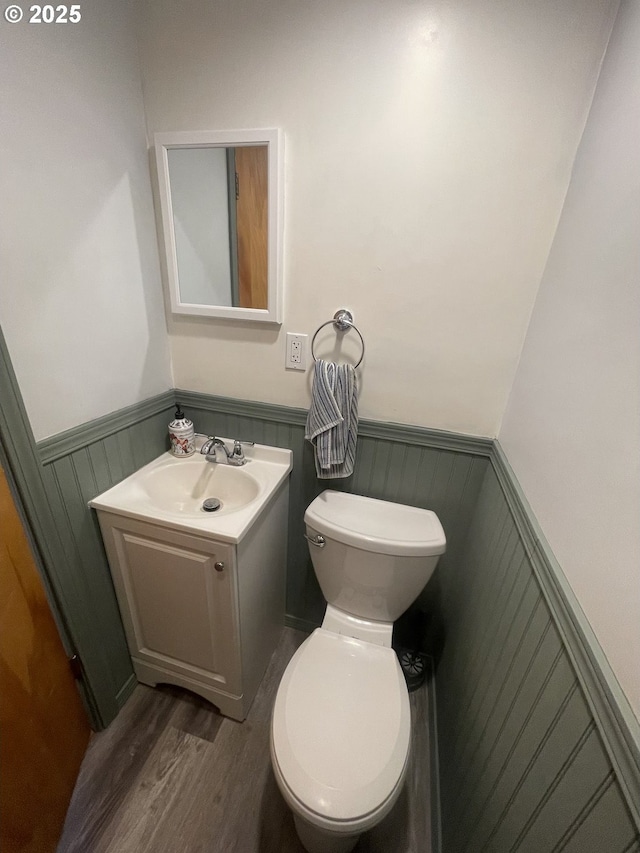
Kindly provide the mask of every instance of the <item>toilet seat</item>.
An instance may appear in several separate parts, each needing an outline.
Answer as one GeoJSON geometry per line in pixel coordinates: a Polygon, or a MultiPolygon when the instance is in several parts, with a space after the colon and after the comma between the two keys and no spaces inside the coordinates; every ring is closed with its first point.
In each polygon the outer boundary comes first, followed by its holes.
{"type": "Polygon", "coordinates": [[[277,779],[283,794],[292,806],[309,821],[322,828],[346,832],[362,831],[379,820],[394,803],[404,779],[410,740],[410,709],[406,685],[394,651],[390,648],[343,636],[320,627],[296,652],[283,676],[276,699],[271,726],[271,750],[277,779]]]}

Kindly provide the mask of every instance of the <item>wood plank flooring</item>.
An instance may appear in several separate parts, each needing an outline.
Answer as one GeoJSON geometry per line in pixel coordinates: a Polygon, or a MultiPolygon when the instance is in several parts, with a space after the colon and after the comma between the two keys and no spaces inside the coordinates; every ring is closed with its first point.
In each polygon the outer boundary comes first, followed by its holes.
{"type": "MultiPolygon", "coordinates": [[[[139,685],[121,713],[106,731],[94,735],[84,760],[57,853],[266,853],[305,853],[294,830],[293,819],[278,790],[271,769],[269,753],[269,729],[271,712],[277,688],[287,663],[306,636],[303,632],[285,628],[247,719],[242,724],[221,716],[212,705],[188,692],[168,686],[154,689],[139,685]]],[[[403,793],[388,818],[361,839],[354,853],[430,853],[428,695],[424,686],[411,695],[413,742],[409,773],[403,793]]]]}

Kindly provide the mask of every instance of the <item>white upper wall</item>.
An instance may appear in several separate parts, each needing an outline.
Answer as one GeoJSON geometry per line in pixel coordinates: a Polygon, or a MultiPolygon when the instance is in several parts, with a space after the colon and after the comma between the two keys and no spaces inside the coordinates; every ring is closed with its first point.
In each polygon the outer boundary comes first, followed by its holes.
{"type": "Polygon", "coordinates": [[[141,86],[134,26],[127,4],[114,0],[82,4],[82,21],[77,24],[28,24],[28,5],[22,23],[0,25],[3,76],[0,85],[1,136],[0,179],[2,190],[0,213],[2,284],[0,288],[0,320],[35,436],[38,440],[166,390],[172,386],[147,155],[141,86]]]}
{"type": "MultiPolygon", "coordinates": [[[[533,301],[545,264],[617,3],[612,0],[516,0],[506,3],[489,0],[323,0],[319,2],[241,0],[145,0],[140,30],[144,93],[150,144],[156,131],[280,126],[285,132],[286,180],[285,215],[285,322],[280,331],[221,321],[174,318],[169,323],[175,385],[204,392],[306,407],[309,399],[309,375],[284,370],[284,332],[312,333],[340,307],[350,307],[367,344],[360,407],[361,416],[492,436],[496,434],[516,367],[533,301]]],[[[334,334],[330,326],[319,353],[330,353],[334,334]]],[[[355,334],[345,347],[357,352],[355,334]]]]}
{"type": "Polygon", "coordinates": [[[620,8],[577,157],[566,201],[539,293],[500,436],[500,440],[545,533],[628,698],[640,719],[640,102],[640,4],[635,0],[625,0],[620,8]]]}

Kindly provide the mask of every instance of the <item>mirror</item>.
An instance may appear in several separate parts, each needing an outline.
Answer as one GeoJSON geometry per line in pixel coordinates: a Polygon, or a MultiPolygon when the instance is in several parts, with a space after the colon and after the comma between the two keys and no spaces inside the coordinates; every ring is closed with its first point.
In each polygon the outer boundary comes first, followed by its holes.
{"type": "Polygon", "coordinates": [[[161,133],[155,135],[155,144],[168,290],[172,313],[277,323],[282,323],[282,244],[283,148],[280,130],[275,129],[233,131],[161,133]]]}

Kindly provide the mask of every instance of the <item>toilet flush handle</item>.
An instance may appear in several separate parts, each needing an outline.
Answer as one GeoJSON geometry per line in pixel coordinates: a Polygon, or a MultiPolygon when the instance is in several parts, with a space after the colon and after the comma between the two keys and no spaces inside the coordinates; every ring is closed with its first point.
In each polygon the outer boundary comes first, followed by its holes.
{"type": "Polygon", "coordinates": [[[305,537],[309,542],[317,547],[322,548],[325,546],[326,542],[325,538],[322,535],[318,534],[312,537],[306,534],[305,533],[305,537]]]}

